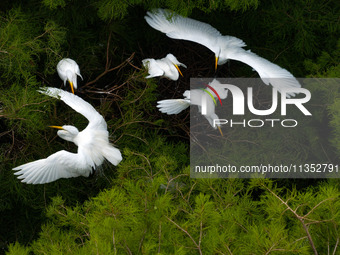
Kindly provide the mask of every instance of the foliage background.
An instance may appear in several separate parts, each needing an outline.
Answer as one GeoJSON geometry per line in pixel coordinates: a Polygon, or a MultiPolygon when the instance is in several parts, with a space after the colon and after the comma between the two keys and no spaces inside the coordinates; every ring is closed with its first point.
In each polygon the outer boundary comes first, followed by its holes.
{"type": "MultiPolygon", "coordinates": [[[[249,67],[239,62],[232,62],[220,67],[215,74],[213,65],[214,57],[208,49],[193,43],[171,39],[149,27],[144,20],[145,12],[155,7],[167,8],[213,25],[222,33],[242,38],[252,51],[289,70],[297,77],[340,77],[339,54],[340,50],[339,29],[339,2],[334,0],[326,1],[303,0],[293,1],[232,1],[148,1],[78,0],[8,1],[0,2],[0,161],[0,253],[14,254],[220,254],[339,254],[339,181],[335,179],[322,180],[304,179],[273,180],[255,179],[249,180],[189,179],[189,164],[188,111],[172,117],[164,115],[155,109],[156,100],[179,97],[188,88],[190,77],[257,77],[249,67]],[[88,122],[63,103],[41,95],[36,90],[41,86],[63,86],[54,68],[62,57],[69,57],[76,60],[84,77],[77,94],[94,105],[107,121],[112,141],[122,151],[124,159],[119,166],[105,165],[89,178],[64,179],[45,185],[24,185],[16,179],[11,169],[20,164],[45,157],[61,149],[76,150],[75,146],[59,139],[54,131],[47,129],[48,125],[72,124],[82,129],[88,122]],[[164,79],[145,79],[146,72],[141,66],[141,60],[148,57],[161,58],[170,52],[189,67],[183,71],[184,77],[175,82],[164,79]]],[[[241,130],[232,130],[228,133],[231,161],[247,163],[258,159],[259,153],[275,155],[275,163],[293,157],[302,162],[306,160],[327,163],[337,163],[340,155],[340,108],[339,85],[308,86],[312,94],[313,120],[307,120],[305,130],[288,133],[283,141],[273,136],[241,130]],[[282,146],[286,150],[274,150],[282,146]]],[[[258,88],[259,101],[266,97],[266,88],[258,88]]]]}

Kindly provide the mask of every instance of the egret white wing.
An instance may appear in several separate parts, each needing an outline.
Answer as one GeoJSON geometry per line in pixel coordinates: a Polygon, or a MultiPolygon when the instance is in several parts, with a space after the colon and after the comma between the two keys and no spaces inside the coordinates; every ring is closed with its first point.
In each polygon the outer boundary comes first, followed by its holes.
{"type": "Polygon", "coordinates": [[[83,81],[83,78],[81,74],[80,73],[80,69],[78,65],[76,65],[75,68],[75,72],[79,77],[80,75],[80,77],[83,81]]]}
{"type": "Polygon", "coordinates": [[[157,102],[158,104],[157,106],[162,113],[167,113],[168,115],[177,114],[179,113],[190,106],[190,100],[186,99],[168,99],[166,100],[162,100],[157,102]]]}
{"type": "Polygon", "coordinates": [[[18,166],[12,169],[17,171],[14,175],[19,175],[17,179],[22,179],[22,182],[29,184],[40,184],[52,182],[58,179],[63,178],[68,178],[82,176],[88,177],[92,170],[91,166],[87,162],[87,161],[81,158],[79,154],[71,153],[64,150],[55,153],[44,159],[42,159],[18,166]]]}
{"type": "MultiPolygon", "coordinates": [[[[229,56],[227,57],[234,60],[240,61],[250,66],[257,71],[263,82],[268,85],[270,84],[279,91],[283,88],[290,88],[288,87],[298,88],[302,86],[291,73],[285,69],[249,51],[246,51],[240,48],[227,55],[229,56]]],[[[290,93],[286,93],[288,97],[295,96],[294,92],[290,93]]]]}
{"type": "Polygon", "coordinates": [[[160,66],[158,62],[154,59],[146,59],[142,60],[143,65],[148,69],[148,71],[149,75],[146,77],[144,78],[150,78],[162,76],[164,75],[164,71],[160,66]]]}
{"type": "Polygon", "coordinates": [[[81,77],[81,78],[83,81],[83,77],[81,76],[79,66],[75,63],[76,65],[71,68],[73,68],[73,72],[74,72],[72,75],[72,81],[74,88],[77,88],[77,75],[81,77]]]}
{"type": "Polygon", "coordinates": [[[65,86],[66,84],[67,78],[66,74],[66,70],[65,63],[64,61],[60,61],[57,66],[57,72],[60,78],[63,80],[64,84],[65,86]]]}
{"type": "Polygon", "coordinates": [[[157,30],[164,33],[169,37],[175,39],[179,39],[191,41],[201,44],[205,46],[214,52],[214,46],[216,43],[217,38],[221,36],[221,33],[216,29],[210,25],[193,19],[184,17],[170,11],[161,9],[157,9],[147,13],[148,16],[145,16],[145,19],[150,26],[157,30]]]}
{"type": "Polygon", "coordinates": [[[107,125],[103,117],[97,112],[93,106],[78,96],[63,90],[56,88],[51,87],[48,87],[44,88],[40,88],[39,92],[52,97],[60,99],[76,111],[81,114],[89,120],[89,126],[87,127],[95,127],[95,129],[103,129],[107,130],[107,125]]]}

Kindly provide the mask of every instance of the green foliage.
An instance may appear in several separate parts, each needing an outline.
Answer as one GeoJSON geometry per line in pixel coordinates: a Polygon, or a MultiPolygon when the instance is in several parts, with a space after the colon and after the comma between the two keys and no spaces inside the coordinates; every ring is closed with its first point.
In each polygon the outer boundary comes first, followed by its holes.
{"type": "Polygon", "coordinates": [[[319,77],[330,78],[336,78],[340,76],[340,67],[339,63],[340,57],[340,40],[338,40],[337,43],[336,48],[329,52],[327,51],[323,51],[316,61],[309,59],[305,60],[304,64],[305,64],[306,69],[311,73],[311,77],[315,76],[319,77]]]}
{"type": "Polygon", "coordinates": [[[98,10],[98,15],[101,19],[105,20],[118,19],[122,19],[126,17],[129,11],[129,7],[136,6],[143,4],[148,9],[156,8],[160,7],[167,8],[187,16],[192,10],[196,8],[203,11],[207,13],[218,10],[225,10],[227,9],[235,11],[241,10],[245,11],[251,8],[256,8],[258,5],[258,0],[244,1],[246,0],[240,1],[229,0],[205,1],[202,0],[198,1],[192,1],[186,2],[174,0],[160,1],[152,1],[144,2],[140,0],[127,1],[115,0],[101,0],[96,3],[98,10]]]}
{"type": "Polygon", "coordinates": [[[66,1],[64,0],[43,0],[42,2],[43,4],[51,9],[55,9],[59,7],[60,7],[64,8],[66,5],[66,1]]]}
{"type": "MultiPolygon", "coordinates": [[[[224,4],[230,8],[230,10],[237,11],[241,10],[245,11],[252,8],[257,8],[259,4],[258,0],[244,1],[246,0],[239,1],[227,0],[229,1],[224,1],[223,5],[224,4]]],[[[224,8],[222,6],[218,6],[220,7],[224,8]]],[[[215,9],[220,9],[218,8],[217,8],[215,9]]]]}
{"type": "Polygon", "coordinates": [[[116,19],[122,19],[128,13],[127,9],[129,6],[128,2],[124,1],[123,1],[102,0],[97,3],[98,9],[98,16],[105,20],[116,19]]]}
{"type": "Polygon", "coordinates": [[[3,115],[7,120],[8,125],[12,127],[12,129],[17,131],[19,135],[24,136],[28,138],[38,135],[41,131],[45,130],[48,125],[48,120],[46,116],[52,109],[51,100],[42,100],[41,95],[36,89],[37,82],[32,78],[28,81],[28,85],[24,88],[22,86],[15,83],[9,89],[5,90],[0,96],[0,101],[7,107],[2,110],[3,115]]]}
{"type": "Polygon", "coordinates": [[[45,25],[44,30],[44,34],[43,34],[45,42],[44,43],[49,47],[44,49],[44,53],[46,58],[44,74],[47,75],[52,74],[55,72],[55,68],[56,64],[60,61],[60,57],[59,52],[62,52],[62,46],[65,44],[66,40],[66,30],[50,19],[45,25]]]}
{"type": "Polygon", "coordinates": [[[267,28],[266,33],[273,34],[274,38],[280,38],[286,41],[286,44],[290,44],[293,40],[293,48],[305,55],[312,55],[316,53],[320,53],[324,48],[330,44],[335,43],[337,39],[334,32],[339,32],[339,27],[336,21],[335,22],[339,10],[336,1],[322,2],[324,1],[300,1],[293,5],[286,1],[275,1],[274,5],[271,4],[266,6],[265,11],[268,16],[261,22],[266,23],[267,28]],[[322,35],[321,37],[317,35],[322,35]]]}
{"type": "Polygon", "coordinates": [[[337,150],[338,155],[340,156],[340,113],[340,99],[338,96],[338,98],[334,100],[334,102],[329,106],[329,110],[332,118],[330,122],[330,124],[333,128],[333,133],[331,142],[337,150]]]}
{"type": "Polygon", "coordinates": [[[20,244],[16,242],[17,243],[11,244],[9,245],[8,248],[9,253],[19,255],[28,255],[30,251],[30,249],[28,248],[26,248],[22,246],[20,246],[20,244]]]}
{"type": "Polygon", "coordinates": [[[51,67],[55,70],[56,60],[59,56],[57,54],[60,50],[62,45],[65,41],[65,31],[52,21],[47,21],[42,28],[39,20],[29,13],[25,13],[19,8],[12,8],[9,12],[0,22],[0,42],[1,48],[0,52],[1,56],[0,61],[0,68],[3,78],[14,81],[20,81],[26,83],[31,79],[31,74],[37,72],[39,65],[39,60],[43,57],[45,58],[44,69],[48,71],[45,73],[51,73],[51,67]]]}
{"type": "MultiPolygon", "coordinates": [[[[340,133],[340,113],[339,109],[340,103],[340,92],[339,87],[338,80],[334,79],[329,79],[322,83],[323,86],[311,87],[314,93],[319,95],[323,101],[327,102],[327,107],[323,109],[322,113],[329,116],[330,120],[329,123],[332,130],[332,134],[329,139],[332,144],[336,148],[338,156],[340,155],[340,145],[339,141],[340,133]]],[[[310,71],[311,77],[315,77],[334,78],[340,77],[340,40],[338,40],[337,45],[335,49],[329,52],[323,51],[316,61],[309,59],[305,61],[306,69],[310,71]]]]}
{"type": "MultiPolygon", "coordinates": [[[[111,253],[118,254],[126,252],[148,254],[166,254],[179,252],[183,254],[210,253],[254,254],[273,253],[280,251],[286,254],[312,254],[312,248],[306,237],[307,233],[304,224],[310,225],[307,230],[316,249],[322,254],[327,253],[327,245],[332,252],[337,250],[339,211],[340,204],[338,199],[340,194],[338,186],[326,182],[318,187],[299,192],[295,189],[284,191],[269,182],[256,180],[246,188],[242,182],[237,180],[194,180],[171,191],[170,182],[186,180],[182,176],[166,179],[159,176],[138,181],[124,180],[125,184],[103,191],[96,197],[81,205],[71,208],[66,206],[63,200],[59,197],[54,198],[47,211],[48,223],[43,227],[39,239],[31,244],[31,248],[34,253],[65,254],[76,254],[93,253],[106,254],[111,253]],[[261,199],[254,201],[249,194],[253,189],[263,189],[261,199]],[[166,184],[166,190],[160,189],[162,184],[166,184]]],[[[19,246],[15,249],[25,249],[19,246]]]]}
{"type": "Polygon", "coordinates": [[[19,76],[23,76],[24,78],[28,78],[29,73],[34,69],[34,65],[32,65],[33,60],[36,55],[36,51],[41,47],[38,40],[34,40],[34,37],[31,32],[31,28],[27,20],[27,16],[19,9],[12,9],[9,13],[7,19],[1,21],[1,31],[0,29],[1,45],[2,45],[1,52],[2,57],[1,60],[1,68],[3,75],[7,77],[11,76],[15,78],[19,76]]]}

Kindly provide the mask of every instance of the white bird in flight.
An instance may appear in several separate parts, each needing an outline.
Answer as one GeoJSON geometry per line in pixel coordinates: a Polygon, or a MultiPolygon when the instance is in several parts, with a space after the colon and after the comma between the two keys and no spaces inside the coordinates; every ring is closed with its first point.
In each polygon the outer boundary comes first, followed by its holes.
{"type": "Polygon", "coordinates": [[[81,98],[73,94],[60,89],[48,87],[49,88],[42,88],[39,92],[62,100],[76,111],[88,119],[89,123],[85,129],[79,132],[77,128],[69,125],[59,126],[50,126],[53,128],[61,129],[56,133],[63,139],[75,143],[78,147],[77,154],[63,150],[57,152],[44,159],[38,160],[12,168],[18,172],[13,173],[20,179],[27,184],[40,184],[52,182],[61,178],[68,178],[82,176],[88,177],[92,171],[101,165],[105,158],[114,165],[118,165],[122,158],[121,152],[111,144],[109,142],[109,134],[107,130],[107,125],[103,117],[88,103],[81,98]]]}
{"type": "Polygon", "coordinates": [[[218,99],[222,106],[221,100],[227,98],[228,90],[225,86],[215,79],[209,83],[205,89],[197,89],[187,90],[183,93],[184,99],[170,99],[162,100],[157,102],[157,106],[161,112],[169,115],[176,114],[180,113],[191,105],[197,105],[200,113],[208,120],[210,124],[214,129],[218,128],[222,136],[223,136],[221,129],[219,124],[214,125],[214,119],[220,119],[215,112],[215,107],[217,104],[215,98],[219,98],[218,99]],[[206,102],[205,109],[203,109],[203,102],[206,102]]]}
{"type": "Polygon", "coordinates": [[[150,58],[142,60],[143,65],[148,69],[149,74],[146,78],[158,77],[159,76],[168,78],[172,80],[178,80],[179,76],[179,73],[182,77],[183,76],[179,68],[179,66],[184,66],[182,67],[188,68],[183,63],[179,62],[175,56],[173,54],[169,53],[165,58],[159,59],[152,59],[150,58]]]}
{"type": "MultiPolygon", "coordinates": [[[[145,19],[150,26],[157,30],[164,33],[169,37],[173,39],[180,39],[195,42],[203,45],[215,53],[215,69],[217,69],[217,65],[221,65],[225,63],[230,59],[240,61],[250,66],[256,71],[257,71],[263,82],[267,85],[271,84],[274,87],[281,92],[281,88],[294,87],[302,87],[291,73],[275,64],[253,53],[249,50],[247,51],[243,49],[246,45],[242,40],[231,36],[224,36],[216,29],[210,25],[193,19],[184,17],[171,11],[161,9],[157,9],[147,13],[145,19]]],[[[296,92],[287,93],[287,97],[295,96],[296,92]]]]}
{"type": "Polygon", "coordinates": [[[59,76],[63,81],[65,87],[67,80],[70,84],[72,93],[74,94],[74,89],[77,89],[77,75],[81,77],[83,81],[83,77],[81,76],[79,67],[77,63],[73,60],[69,58],[62,58],[57,65],[57,71],[59,76]]]}

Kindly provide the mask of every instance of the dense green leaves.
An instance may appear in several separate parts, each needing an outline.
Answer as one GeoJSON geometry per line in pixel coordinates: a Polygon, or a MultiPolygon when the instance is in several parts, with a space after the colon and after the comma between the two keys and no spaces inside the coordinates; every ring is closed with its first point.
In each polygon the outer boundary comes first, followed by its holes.
{"type": "MultiPolygon", "coordinates": [[[[37,254],[47,251],[51,254],[73,254],[96,253],[102,254],[139,253],[166,254],[179,252],[183,254],[210,253],[259,254],[281,252],[288,254],[311,254],[312,250],[306,234],[311,234],[311,240],[321,255],[329,250],[337,251],[337,231],[339,219],[339,189],[330,184],[323,185],[319,188],[312,188],[300,193],[294,187],[292,191],[283,191],[264,181],[255,183],[244,190],[242,182],[234,180],[209,180],[209,189],[203,194],[200,190],[200,185],[204,184],[205,180],[196,180],[177,187],[174,191],[158,189],[164,184],[169,185],[172,180],[155,177],[147,182],[141,181],[134,182],[126,181],[124,186],[118,186],[102,192],[96,197],[79,206],[68,208],[60,197],[54,198],[47,211],[49,222],[43,227],[39,239],[31,244],[30,249],[37,254]],[[248,194],[256,187],[263,189],[260,201],[254,201],[248,194]]],[[[11,254],[24,249],[16,244],[10,247],[11,254]]],[[[183,181],[187,179],[177,175],[176,181],[183,181]]]]}
{"type": "Polygon", "coordinates": [[[49,19],[41,26],[39,20],[30,13],[23,12],[21,8],[15,8],[10,10],[8,14],[0,22],[0,43],[1,47],[0,52],[1,56],[0,61],[0,69],[2,73],[2,77],[8,80],[29,83],[31,73],[38,72],[39,66],[41,69],[41,58],[44,58],[44,61],[41,73],[48,74],[55,70],[55,66],[59,58],[58,54],[61,50],[61,46],[65,41],[65,30],[49,19]]]}
{"type": "MultiPolygon", "coordinates": [[[[199,0],[201,1],[187,2],[179,1],[175,0],[159,1],[144,1],[138,0],[128,1],[121,1],[101,0],[96,3],[96,5],[98,8],[98,15],[101,19],[106,20],[117,19],[121,19],[125,18],[128,14],[129,8],[139,6],[143,4],[147,9],[157,8],[161,7],[170,9],[182,14],[186,15],[190,14],[193,9],[196,8],[205,12],[208,13],[219,10],[224,10],[226,9],[238,11],[243,10],[243,11],[247,10],[251,8],[255,9],[258,5],[258,0],[244,1],[223,0],[209,1],[199,0]]],[[[47,1],[52,3],[48,4],[54,6],[58,4],[63,5],[62,0],[61,2],[49,0],[50,1],[45,0],[44,3],[48,5],[47,1]]]]}
{"type": "Polygon", "coordinates": [[[43,4],[51,9],[55,9],[59,7],[65,7],[67,1],[63,0],[43,0],[43,4]]]}

